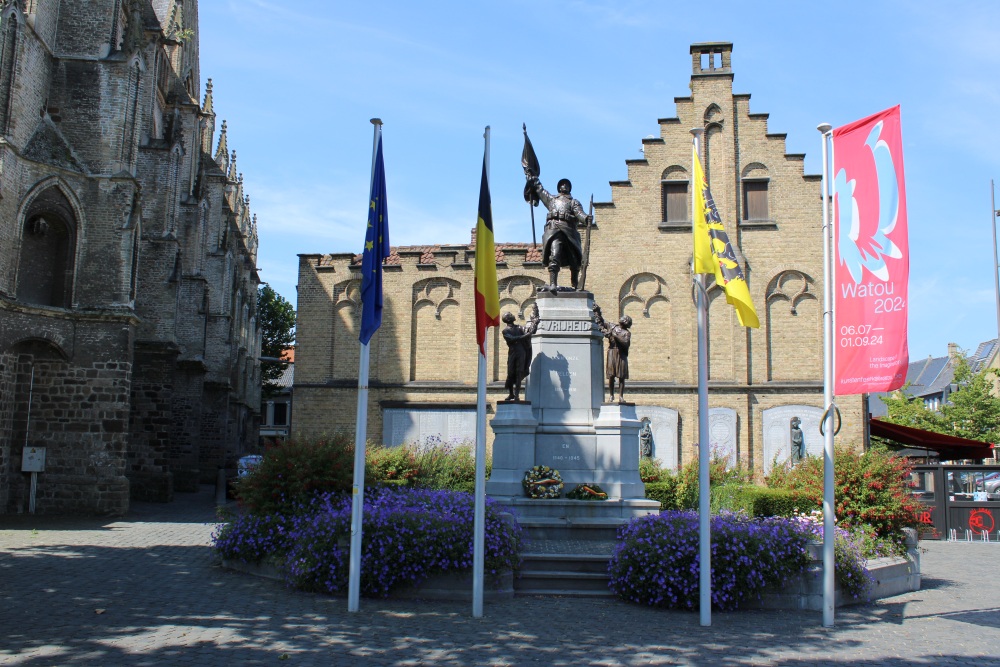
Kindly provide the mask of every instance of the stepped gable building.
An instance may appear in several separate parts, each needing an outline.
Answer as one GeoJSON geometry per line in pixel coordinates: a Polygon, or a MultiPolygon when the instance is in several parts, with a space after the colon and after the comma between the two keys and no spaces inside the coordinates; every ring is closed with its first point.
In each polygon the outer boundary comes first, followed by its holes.
{"type": "Polygon", "coordinates": [[[256,440],[259,393],[259,334],[255,320],[257,232],[223,122],[216,157],[211,155],[216,123],[210,80],[201,103],[197,0],[3,0],[0,15],[0,512],[23,512],[29,505],[29,475],[21,471],[24,448],[45,448],[45,468],[37,476],[37,512],[124,513],[131,497],[169,500],[175,490],[194,490],[256,440]]]}
{"type": "MultiPolygon", "coordinates": [[[[609,319],[627,315],[633,319],[627,399],[636,403],[639,416],[650,424],[652,454],[673,468],[697,457],[697,322],[691,277],[691,128],[704,127],[704,163],[713,194],[738,253],[762,325],[758,330],[743,329],[720,287],[710,287],[709,401],[712,445],[717,454],[762,472],[788,457],[791,419],[799,416],[808,453],[822,452],[822,264],[821,177],[803,174],[804,155],[786,153],[785,135],[769,132],[767,114],[751,112],[749,94],[733,94],[732,43],[707,43],[691,45],[691,95],[675,98],[676,116],[659,120],[659,136],[643,139],[644,158],[626,160],[627,178],[611,182],[612,201],[596,204],[587,286],[609,319]]],[[[477,352],[474,333],[473,243],[425,248],[396,248],[384,268],[385,307],[383,325],[371,340],[369,435],[390,444],[431,439],[474,439],[477,352]]],[[[360,314],[359,255],[300,255],[294,432],[309,435],[354,428],[359,347],[357,336],[360,314]]],[[[497,257],[501,310],[513,312],[522,322],[548,275],[531,245],[498,243],[497,257]]],[[[489,352],[489,408],[504,397],[506,348],[495,328],[489,352]]],[[[863,404],[859,396],[838,399],[843,421],[839,441],[860,445],[863,437],[863,404]]]]}

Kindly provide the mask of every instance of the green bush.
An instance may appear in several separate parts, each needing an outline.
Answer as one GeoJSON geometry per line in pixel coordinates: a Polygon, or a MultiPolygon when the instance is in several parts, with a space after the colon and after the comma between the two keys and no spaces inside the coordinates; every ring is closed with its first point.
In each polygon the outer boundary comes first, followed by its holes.
{"type": "Polygon", "coordinates": [[[419,475],[419,467],[415,451],[409,446],[386,447],[379,444],[370,444],[366,449],[366,474],[375,482],[387,482],[397,484],[409,484],[419,475]]]}
{"type": "MultiPolygon", "coordinates": [[[[691,460],[678,471],[673,471],[661,468],[658,460],[645,459],[652,462],[644,466],[640,459],[640,476],[646,484],[646,498],[661,501],[661,510],[685,510],[698,509],[699,499],[699,463],[697,459],[691,460]]],[[[710,483],[713,487],[724,484],[745,483],[750,479],[749,472],[741,466],[731,467],[725,459],[713,455],[709,464],[710,483]]]]}
{"type": "Polygon", "coordinates": [[[667,476],[662,481],[645,483],[645,497],[648,499],[659,501],[661,511],[676,510],[677,502],[677,478],[673,476],[667,476]]]}
{"type": "Polygon", "coordinates": [[[246,510],[257,515],[279,514],[294,506],[307,503],[314,495],[326,492],[349,492],[353,484],[353,472],[354,446],[353,441],[347,434],[313,441],[291,440],[271,446],[265,451],[262,462],[248,475],[237,480],[233,486],[237,497],[246,510]]]}
{"type": "Polygon", "coordinates": [[[744,512],[750,516],[762,517],[773,516],[791,517],[797,511],[813,507],[811,499],[786,489],[776,489],[747,484],[734,484],[730,483],[712,487],[710,506],[713,514],[721,511],[744,512]]]}
{"type": "MultiPolygon", "coordinates": [[[[370,445],[366,452],[366,476],[376,482],[384,481],[407,484],[418,488],[451,490],[473,492],[475,484],[475,454],[473,445],[468,443],[453,444],[441,442],[439,438],[431,438],[422,445],[408,444],[390,447],[379,445],[370,445]]],[[[487,457],[486,466],[486,479],[491,473],[491,462],[487,457]]]]}
{"type": "Polygon", "coordinates": [[[662,462],[658,459],[642,456],[639,461],[639,470],[640,478],[643,483],[650,483],[662,481],[663,477],[671,475],[670,471],[666,470],[662,467],[662,462]]]}
{"type": "MultiPolygon", "coordinates": [[[[847,448],[836,448],[834,462],[835,513],[839,526],[849,529],[866,525],[879,537],[887,537],[898,542],[903,540],[902,528],[914,526],[916,513],[922,506],[909,493],[910,465],[905,458],[895,456],[877,447],[863,453],[847,448]]],[[[769,486],[791,490],[809,499],[812,508],[821,508],[823,493],[823,460],[819,457],[808,457],[794,467],[779,467],[766,479],[769,486]]]]}
{"type": "MultiPolygon", "coordinates": [[[[306,504],[315,495],[326,492],[349,492],[353,486],[354,448],[353,438],[346,434],[318,440],[290,440],[268,448],[260,465],[249,475],[236,481],[234,489],[242,505],[250,512],[257,514],[274,514],[288,511],[293,506],[306,504]]],[[[366,485],[406,485],[428,489],[444,489],[473,492],[475,483],[475,460],[473,447],[468,444],[447,444],[434,439],[421,446],[409,445],[393,447],[371,444],[366,447],[366,485]]],[[[491,467],[488,459],[485,472],[488,479],[491,467]]]]}

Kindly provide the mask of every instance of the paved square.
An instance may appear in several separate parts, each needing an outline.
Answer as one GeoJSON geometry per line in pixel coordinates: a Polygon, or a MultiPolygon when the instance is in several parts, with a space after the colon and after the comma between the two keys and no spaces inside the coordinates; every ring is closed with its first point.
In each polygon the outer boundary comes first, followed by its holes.
{"type": "Polygon", "coordinates": [[[869,605],[838,610],[836,628],[822,629],[820,612],[754,611],[713,614],[713,628],[701,628],[697,613],[656,610],[607,599],[522,598],[484,605],[484,619],[471,618],[471,603],[362,600],[360,613],[348,614],[346,599],[300,593],[275,582],[225,570],[216,564],[208,542],[214,525],[213,495],[207,487],[201,494],[182,494],[168,505],[137,503],[124,519],[0,516],[0,665],[519,665],[770,665],[803,667],[807,665],[955,665],[1000,666],[1000,586],[996,584],[1000,544],[923,542],[924,589],[869,605]]]}

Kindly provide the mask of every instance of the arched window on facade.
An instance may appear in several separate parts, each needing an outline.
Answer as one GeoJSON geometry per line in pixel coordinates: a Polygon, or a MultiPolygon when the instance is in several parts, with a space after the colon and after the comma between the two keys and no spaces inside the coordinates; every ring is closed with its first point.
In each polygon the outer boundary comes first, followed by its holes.
{"type": "Polygon", "coordinates": [[[126,27],[128,18],[126,7],[126,0],[115,0],[115,4],[112,15],[111,48],[112,51],[121,51],[123,47],[126,27]]]}
{"type": "Polygon", "coordinates": [[[125,113],[122,131],[120,156],[123,168],[131,171],[134,167],[136,152],[140,92],[141,84],[142,64],[139,58],[134,58],[129,64],[125,113]]]}
{"type": "Polygon", "coordinates": [[[19,27],[20,15],[15,5],[11,5],[0,17],[0,133],[7,134],[10,129],[12,93],[17,62],[19,27]]]}
{"type": "Polygon", "coordinates": [[[661,193],[662,225],[669,226],[689,226],[691,222],[691,216],[689,210],[689,177],[687,171],[679,165],[674,165],[664,170],[661,177],[661,193]]]}
{"type": "Polygon", "coordinates": [[[772,222],[772,216],[769,205],[768,193],[769,187],[769,174],[767,168],[763,165],[756,162],[747,166],[741,174],[743,197],[742,206],[743,212],[742,221],[750,223],[772,222]]]}
{"type": "Polygon", "coordinates": [[[38,195],[26,210],[23,221],[17,278],[17,299],[25,303],[66,308],[71,306],[76,242],[76,222],[72,207],[62,192],[56,187],[50,187],[38,195]]]}

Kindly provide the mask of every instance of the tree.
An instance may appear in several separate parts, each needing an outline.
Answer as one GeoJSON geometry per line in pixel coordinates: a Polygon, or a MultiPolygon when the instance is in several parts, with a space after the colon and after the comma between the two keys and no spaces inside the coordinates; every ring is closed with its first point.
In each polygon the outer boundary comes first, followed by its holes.
{"type": "Polygon", "coordinates": [[[886,422],[907,426],[938,433],[946,433],[947,429],[940,413],[928,408],[920,396],[909,396],[904,392],[909,388],[908,384],[901,389],[881,398],[887,409],[886,422]]]}
{"type": "Polygon", "coordinates": [[[295,310],[290,303],[272,289],[266,282],[259,286],[257,312],[262,337],[261,352],[262,361],[261,365],[262,391],[266,396],[278,390],[277,381],[288,366],[287,362],[273,361],[269,359],[280,359],[285,350],[294,344],[294,333],[296,318],[295,310]]]}
{"type": "Polygon", "coordinates": [[[967,359],[961,356],[956,367],[954,379],[958,386],[941,410],[943,420],[950,429],[951,434],[970,439],[995,443],[1000,442],[1000,397],[994,395],[994,378],[997,373],[997,369],[983,369],[978,372],[973,372],[967,359]]]}
{"type": "Polygon", "coordinates": [[[994,378],[997,374],[997,369],[984,369],[974,373],[966,356],[958,355],[953,379],[958,388],[951,393],[947,402],[937,411],[927,408],[920,397],[907,397],[901,390],[881,399],[889,411],[885,421],[938,433],[987,442],[1000,442],[1000,397],[994,395],[994,378]]]}

